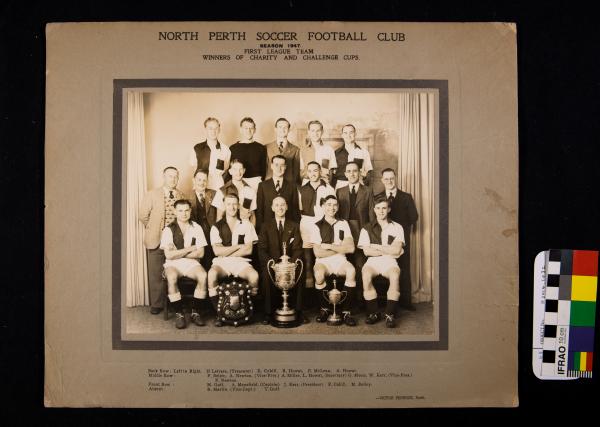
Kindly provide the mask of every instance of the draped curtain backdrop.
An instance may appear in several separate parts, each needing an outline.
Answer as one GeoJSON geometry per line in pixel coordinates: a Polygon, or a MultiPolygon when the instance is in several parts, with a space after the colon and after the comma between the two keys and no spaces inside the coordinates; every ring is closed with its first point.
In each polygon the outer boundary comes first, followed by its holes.
{"type": "Polygon", "coordinates": [[[127,236],[126,241],[126,287],[127,291],[126,300],[126,306],[130,307],[149,304],[149,293],[147,283],[147,271],[146,252],[143,242],[143,235],[144,231],[142,223],[138,219],[138,209],[142,199],[146,192],[146,165],[143,92],[128,92],[127,97],[127,125],[128,133],[127,137],[126,192],[127,196],[126,201],[127,236]]]}
{"type": "Polygon", "coordinates": [[[399,95],[399,123],[400,133],[399,137],[398,184],[400,189],[411,194],[414,198],[419,217],[411,237],[411,249],[412,302],[430,302],[433,298],[433,274],[436,225],[434,215],[435,202],[434,185],[435,109],[433,93],[414,93],[403,93],[399,95]]]}

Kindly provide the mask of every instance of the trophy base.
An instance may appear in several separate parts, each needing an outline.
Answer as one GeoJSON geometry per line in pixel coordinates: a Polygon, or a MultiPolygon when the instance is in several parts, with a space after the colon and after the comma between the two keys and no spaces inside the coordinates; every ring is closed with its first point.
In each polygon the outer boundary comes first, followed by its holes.
{"type": "Polygon", "coordinates": [[[329,315],[327,319],[327,325],[332,326],[338,326],[342,324],[343,322],[343,320],[341,316],[337,315],[334,317],[333,315],[329,315]]]}
{"type": "Polygon", "coordinates": [[[280,328],[291,328],[299,326],[299,324],[296,313],[293,309],[288,312],[283,312],[279,310],[276,310],[275,315],[272,319],[271,324],[272,326],[280,328]]]}

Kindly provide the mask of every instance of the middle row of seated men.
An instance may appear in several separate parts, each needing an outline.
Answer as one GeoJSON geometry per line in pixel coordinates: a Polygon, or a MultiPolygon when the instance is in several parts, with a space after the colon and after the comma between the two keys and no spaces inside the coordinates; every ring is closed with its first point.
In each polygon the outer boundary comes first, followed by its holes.
{"type": "MultiPolygon", "coordinates": [[[[218,302],[217,286],[222,277],[235,276],[248,281],[254,295],[258,294],[259,276],[262,280],[261,292],[265,305],[265,317],[263,323],[268,324],[276,301],[267,273],[267,262],[271,259],[279,260],[284,242],[292,259],[304,259],[305,275],[295,290],[296,307],[303,322],[308,321],[302,313],[302,292],[304,288],[328,289],[327,276],[334,274],[344,278],[343,289],[348,293],[342,305],[344,323],[350,327],[357,324],[350,311],[354,303],[358,270],[362,281],[362,292],[366,306],[368,324],[376,323],[381,317],[377,310],[377,294],[373,286],[373,278],[380,274],[389,280],[385,317],[387,327],[394,327],[396,304],[400,296],[400,269],[396,260],[402,255],[405,239],[403,227],[389,219],[390,201],[383,193],[374,199],[370,190],[359,182],[359,165],[352,161],[347,163],[345,173],[349,185],[335,191],[322,177],[320,163],[310,161],[307,166],[308,182],[298,188],[285,179],[286,162],[283,156],[275,155],[271,160],[272,179],[260,183],[256,192],[244,179],[245,167],[241,161],[233,159],[228,170],[232,180],[216,191],[207,188],[208,172],[200,169],[195,172],[193,180],[194,194],[191,200],[181,199],[174,203],[175,220],[163,230],[160,247],[165,253],[164,273],[168,283],[168,297],[176,311],[176,328],[187,327],[177,283],[179,277],[186,276],[197,281],[191,318],[196,325],[204,324],[199,308],[201,300],[208,296],[215,310],[218,302]],[[258,273],[252,264],[253,245],[258,242],[258,273]]],[[[325,322],[331,309],[322,296],[317,322],[325,322]]],[[[383,175],[394,173],[392,169],[385,169],[383,175]]],[[[221,321],[217,318],[214,325],[221,326],[221,321]]]]}

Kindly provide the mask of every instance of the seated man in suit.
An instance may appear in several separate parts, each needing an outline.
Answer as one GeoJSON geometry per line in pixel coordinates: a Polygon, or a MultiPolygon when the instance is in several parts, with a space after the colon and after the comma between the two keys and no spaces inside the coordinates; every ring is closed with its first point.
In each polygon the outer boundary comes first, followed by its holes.
{"type": "Polygon", "coordinates": [[[201,226],[204,232],[205,237],[208,244],[205,248],[205,252],[201,262],[202,266],[207,270],[210,269],[214,255],[210,243],[210,229],[216,222],[216,208],[212,206],[212,202],[216,193],[215,190],[207,189],[208,177],[208,172],[199,168],[195,173],[193,179],[193,191],[189,198],[192,207],[191,220],[195,222],[201,226]]]}
{"type": "Polygon", "coordinates": [[[286,214],[286,218],[297,222],[299,218],[298,199],[298,194],[296,184],[285,179],[286,161],[282,155],[275,155],[271,160],[271,167],[272,177],[260,183],[258,188],[257,195],[256,226],[260,229],[265,221],[274,217],[272,207],[272,203],[275,197],[280,196],[286,200],[289,208],[286,214]]]}
{"type": "Polygon", "coordinates": [[[195,288],[191,318],[194,323],[199,326],[204,326],[199,310],[201,300],[206,298],[206,272],[198,261],[204,254],[204,248],[207,244],[202,228],[197,223],[190,221],[191,205],[188,200],[179,199],[174,204],[176,220],[163,229],[160,247],[165,252],[164,274],[168,283],[168,298],[174,307],[176,314],[175,326],[179,329],[186,328],[186,323],[181,296],[177,283],[179,277],[185,276],[195,280],[197,284],[195,288]]]}
{"type": "MultiPolygon", "coordinates": [[[[352,317],[351,312],[356,284],[355,278],[356,274],[354,266],[347,260],[345,255],[353,253],[355,249],[354,243],[348,223],[344,220],[337,220],[338,202],[335,196],[329,195],[321,203],[324,213],[324,218],[314,224],[311,236],[311,241],[316,258],[314,268],[315,286],[318,291],[327,288],[326,278],[333,274],[346,277],[343,290],[347,292],[347,296],[342,305],[344,323],[349,326],[356,326],[356,320],[352,317]]],[[[317,322],[325,322],[330,312],[329,306],[323,298],[320,313],[316,319],[317,322]]]]}
{"type": "MultiPolygon", "coordinates": [[[[252,288],[251,295],[256,297],[258,286],[258,274],[250,263],[253,246],[258,240],[254,226],[246,219],[240,219],[238,212],[239,201],[237,195],[229,194],[224,198],[225,210],[225,216],[211,228],[210,239],[213,250],[216,256],[213,260],[212,266],[208,273],[208,293],[213,307],[217,312],[218,302],[218,294],[217,287],[220,279],[230,276],[235,276],[247,281],[252,288]]],[[[221,320],[216,317],[214,326],[222,326],[221,320]]]]}
{"type": "MultiPolygon", "coordinates": [[[[271,258],[278,262],[283,253],[283,244],[286,244],[286,253],[290,258],[289,262],[294,262],[302,256],[302,244],[298,224],[285,218],[286,212],[288,208],[286,200],[280,196],[273,198],[272,207],[275,216],[264,223],[259,236],[258,248],[265,302],[265,316],[263,320],[263,324],[270,324],[273,308],[273,301],[278,299],[271,297],[274,286],[271,282],[269,277],[267,264],[271,258]]],[[[290,301],[293,301],[294,293],[296,302],[295,306],[298,313],[298,318],[304,323],[309,323],[302,313],[302,295],[303,285],[300,280],[292,290],[290,301]]],[[[301,273],[297,270],[296,274],[301,273]]]]}
{"type": "Polygon", "coordinates": [[[400,296],[400,269],[396,260],[403,254],[404,233],[401,225],[388,218],[390,210],[388,199],[384,196],[378,196],[374,203],[374,211],[377,219],[362,228],[357,246],[363,250],[368,258],[362,269],[363,293],[367,308],[366,324],[373,324],[380,320],[377,304],[377,293],[372,283],[374,277],[381,275],[389,280],[389,286],[387,294],[387,303],[385,311],[386,326],[391,328],[395,327],[395,316],[396,306],[400,296]]]}
{"type": "Polygon", "coordinates": [[[246,171],[243,162],[238,159],[233,159],[229,169],[229,174],[232,178],[227,183],[218,190],[213,200],[213,206],[217,208],[217,213],[216,217],[217,221],[223,218],[225,212],[224,205],[224,197],[229,194],[236,194],[240,201],[239,213],[241,219],[248,219],[254,226],[256,223],[255,213],[257,206],[257,197],[256,192],[252,186],[243,179],[246,171]]]}

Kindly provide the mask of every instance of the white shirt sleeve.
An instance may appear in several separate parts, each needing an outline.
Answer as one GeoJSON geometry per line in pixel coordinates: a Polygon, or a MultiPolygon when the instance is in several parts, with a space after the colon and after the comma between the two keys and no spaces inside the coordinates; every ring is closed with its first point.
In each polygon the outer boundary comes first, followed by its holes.
{"type": "Polygon", "coordinates": [[[169,246],[173,244],[173,237],[171,229],[167,227],[165,227],[162,232],[160,245],[160,249],[166,250],[169,246]]]}
{"type": "Polygon", "coordinates": [[[246,229],[247,231],[244,242],[247,243],[251,243],[255,244],[258,240],[258,235],[257,237],[256,231],[253,225],[248,221],[246,221],[247,227],[246,229]]]}
{"type": "Polygon", "coordinates": [[[337,162],[336,158],[335,153],[332,147],[328,145],[325,145],[325,149],[327,150],[327,154],[328,154],[327,158],[329,158],[329,169],[337,169],[337,162]]]}
{"type": "Polygon", "coordinates": [[[222,244],[222,240],[218,230],[215,226],[212,226],[211,229],[210,234],[210,238],[211,244],[222,244]]]}
{"type": "Polygon", "coordinates": [[[208,245],[202,229],[198,224],[194,224],[194,233],[193,237],[195,237],[196,241],[196,249],[199,249],[208,245]]]}
{"type": "Polygon", "coordinates": [[[310,243],[316,244],[320,244],[322,243],[322,239],[320,233],[320,231],[317,225],[313,225],[311,231],[310,239],[310,243]]]}
{"type": "Polygon", "coordinates": [[[365,174],[374,169],[373,168],[371,161],[370,155],[367,149],[362,149],[363,158],[363,162],[362,173],[365,174]]]}
{"type": "Polygon", "coordinates": [[[367,231],[363,227],[360,232],[359,239],[357,247],[360,249],[362,249],[367,246],[370,245],[370,239],[367,231]]]}
{"type": "Polygon", "coordinates": [[[224,210],[224,198],[223,194],[220,189],[218,190],[217,190],[214,197],[213,198],[211,205],[218,209],[223,210],[224,210]]]}
{"type": "MultiPolygon", "coordinates": [[[[348,237],[352,238],[351,230],[350,230],[348,222],[344,220],[339,226],[339,230],[343,230],[344,232],[344,240],[348,238],[348,237]]],[[[334,238],[339,240],[339,232],[338,235],[334,238]]],[[[341,241],[338,243],[342,243],[341,241]]]]}

